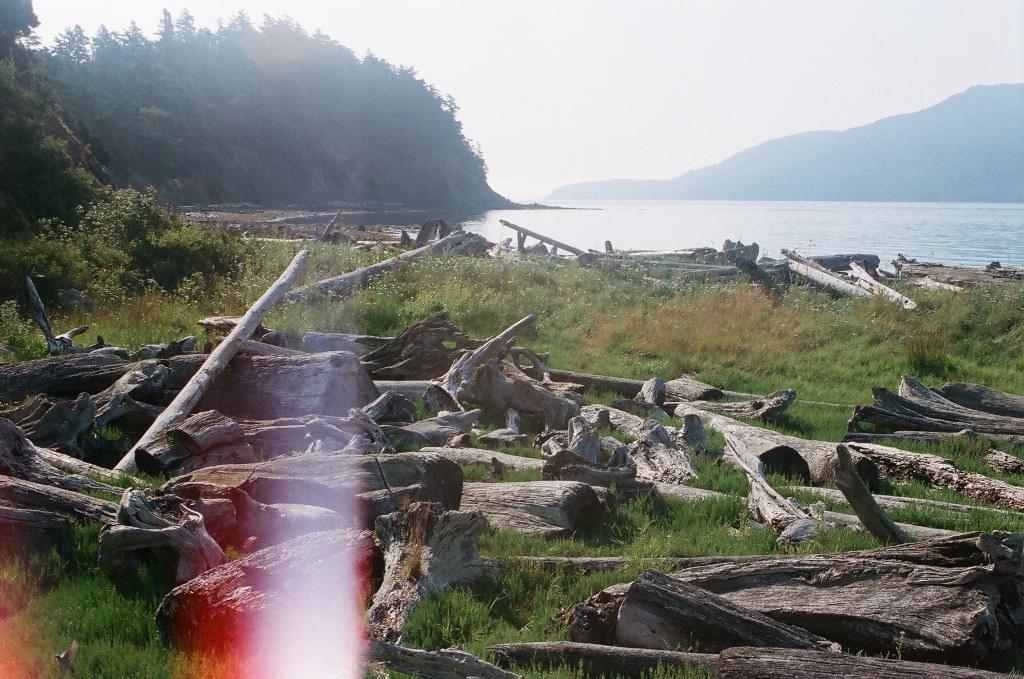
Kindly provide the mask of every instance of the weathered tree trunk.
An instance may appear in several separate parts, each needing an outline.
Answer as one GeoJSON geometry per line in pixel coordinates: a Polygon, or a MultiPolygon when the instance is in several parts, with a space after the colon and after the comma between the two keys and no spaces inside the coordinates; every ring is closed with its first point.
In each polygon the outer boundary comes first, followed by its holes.
{"type": "Polygon", "coordinates": [[[972,410],[1000,416],[1024,419],[1024,396],[1007,393],[976,384],[966,383],[946,383],[936,392],[951,402],[972,410]]]}
{"type": "Polygon", "coordinates": [[[116,586],[137,575],[141,562],[147,558],[144,554],[154,554],[150,558],[161,558],[164,550],[169,548],[178,556],[173,584],[180,585],[225,562],[226,558],[222,550],[205,529],[202,515],[184,504],[181,499],[173,496],[160,497],[149,491],[130,489],[125,492],[118,510],[116,523],[108,524],[101,530],[99,538],[99,566],[116,586]]]}
{"type": "Polygon", "coordinates": [[[81,459],[84,455],[80,445],[80,437],[93,428],[97,407],[92,397],[84,393],[72,402],[54,399],[47,396],[38,396],[19,407],[11,410],[0,412],[0,416],[16,424],[35,445],[55,449],[67,454],[81,459]]]}
{"type": "Polygon", "coordinates": [[[994,433],[1024,434],[1024,418],[997,415],[965,407],[947,399],[935,391],[928,388],[913,376],[905,375],[901,379],[899,390],[900,396],[913,402],[921,407],[924,414],[953,421],[966,422],[973,430],[984,431],[989,427],[1003,429],[994,433]]]}
{"type": "Polygon", "coordinates": [[[136,471],[135,452],[151,443],[160,432],[183,421],[199,403],[207,390],[217,377],[227,366],[237,351],[239,345],[245,340],[284,294],[301,272],[308,257],[308,251],[303,250],[298,253],[285,271],[271,287],[254,303],[227,337],[209,356],[199,370],[117,465],[116,469],[132,472],[136,471]]]}
{"type": "Polygon", "coordinates": [[[929,663],[846,655],[819,651],[767,648],[735,647],[723,651],[718,657],[715,673],[716,679],[831,679],[838,677],[853,679],[1004,679],[1009,675],[976,669],[929,663]]]}
{"type": "Polygon", "coordinates": [[[136,461],[141,470],[151,474],[172,473],[186,473],[203,467],[221,464],[252,463],[257,461],[256,451],[245,439],[244,430],[238,423],[213,410],[207,410],[190,416],[179,424],[154,434],[153,441],[148,447],[139,449],[136,454],[136,461]]]}
{"type": "Polygon", "coordinates": [[[637,577],[629,587],[618,609],[615,630],[615,644],[621,646],[661,649],[687,648],[697,644],[706,649],[719,650],[738,645],[839,651],[838,646],[801,628],[786,624],[695,586],[668,577],[654,570],[647,570],[637,577]]]}
{"type": "Polygon", "coordinates": [[[514,230],[521,235],[531,237],[565,251],[578,256],[584,254],[584,251],[530,230],[516,225],[504,220],[499,221],[504,226],[514,230]]]}
{"type": "Polygon", "coordinates": [[[858,474],[847,447],[841,444],[836,447],[837,452],[836,485],[842,493],[861,521],[866,526],[870,533],[884,544],[903,543],[913,542],[913,539],[897,526],[878,504],[858,474]]]}
{"type": "Polygon", "coordinates": [[[559,641],[545,642],[500,644],[488,647],[488,651],[496,657],[498,663],[506,668],[516,665],[551,670],[562,668],[573,669],[580,668],[584,676],[593,678],[614,676],[635,679],[648,676],[664,668],[684,671],[698,669],[713,670],[718,658],[717,654],[679,652],[662,650],[630,648],[559,641]]]}
{"type": "Polygon", "coordinates": [[[14,506],[43,511],[54,512],[66,517],[93,521],[108,522],[116,517],[117,505],[113,502],[99,499],[73,491],[0,475],[0,501],[14,506]]]}
{"type": "Polygon", "coordinates": [[[677,408],[682,408],[684,415],[693,408],[728,416],[760,420],[764,422],[774,422],[796,399],[796,389],[787,389],[774,392],[762,398],[739,402],[725,402],[697,401],[681,403],[677,408]]]}
{"type": "Polygon", "coordinates": [[[777,533],[779,544],[795,544],[815,537],[816,532],[832,527],[812,518],[808,512],[785,499],[766,482],[763,463],[748,451],[743,441],[731,434],[725,434],[728,453],[726,459],[731,461],[745,473],[750,484],[749,507],[754,518],[769,525],[777,533]]]}
{"type": "Polygon", "coordinates": [[[268,672],[285,674],[300,666],[308,677],[358,676],[363,669],[356,664],[362,653],[362,630],[361,609],[372,546],[367,532],[348,529],[309,534],[226,563],[170,591],[156,612],[157,630],[177,649],[202,655],[229,651],[241,666],[264,668],[268,672]]]}
{"type": "Polygon", "coordinates": [[[561,449],[550,455],[546,456],[543,465],[542,480],[576,481],[606,488],[615,488],[620,501],[629,501],[642,494],[649,493],[654,487],[653,482],[638,482],[636,478],[637,470],[635,465],[616,467],[609,467],[592,462],[579,456],[567,449],[561,449]]]}
{"type": "MultiPolygon", "coordinates": [[[[903,658],[967,664],[997,662],[1005,658],[1017,636],[1017,622],[1024,613],[1021,589],[1022,539],[1020,535],[972,533],[945,539],[835,555],[742,557],[730,562],[717,557],[702,559],[670,575],[674,579],[692,584],[782,621],[839,643],[852,652],[901,653],[903,658]]],[[[614,619],[629,584],[610,587],[574,608],[570,616],[570,633],[575,638],[604,644],[615,635],[614,619]]]]}
{"type": "Polygon", "coordinates": [[[659,482],[673,484],[681,484],[697,476],[697,471],[687,454],[683,451],[676,448],[666,429],[654,419],[645,421],[636,441],[629,446],[629,455],[636,467],[636,477],[638,481],[659,482]]]}
{"type": "Polygon", "coordinates": [[[426,246],[409,251],[397,256],[357,270],[292,290],[284,298],[285,302],[295,300],[311,292],[328,293],[341,296],[350,294],[354,290],[363,287],[373,278],[392,269],[399,263],[422,256],[439,255],[446,253],[453,255],[469,255],[481,253],[487,249],[487,242],[483,237],[476,234],[459,231],[426,246]]]}
{"type": "MultiPolygon", "coordinates": [[[[749,451],[761,460],[767,472],[773,472],[796,478],[803,478],[818,484],[834,484],[836,462],[835,443],[803,439],[785,435],[766,429],[746,424],[725,416],[680,406],[675,413],[677,417],[695,413],[707,424],[724,434],[728,433],[743,441],[749,451]]],[[[859,453],[853,457],[858,473],[869,487],[877,482],[878,472],[871,460],[859,453]]]]}
{"type": "Polygon", "coordinates": [[[464,401],[478,405],[495,413],[503,414],[510,408],[524,415],[532,415],[540,418],[547,430],[565,429],[570,418],[579,414],[579,407],[575,402],[555,394],[529,379],[509,378],[501,370],[499,363],[507,353],[521,330],[534,322],[535,316],[530,315],[524,318],[470,352],[463,354],[435,384],[458,402],[464,401]]]}
{"type": "Polygon", "coordinates": [[[481,413],[480,409],[462,413],[455,413],[422,420],[409,424],[397,425],[381,424],[381,429],[394,446],[410,445],[427,446],[443,446],[453,437],[462,433],[469,433],[481,413]]]}
{"type": "Polygon", "coordinates": [[[846,443],[850,449],[868,458],[888,477],[898,479],[916,479],[941,488],[948,488],[980,502],[1018,511],[1024,511],[1024,487],[1017,486],[976,473],[961,470],[951,461],[931,454],[915,453],[880,445],[856,443],[846,443]]]}
{"type": "Polygon", "coordinates": [[[1024,475],[1024,459],[992,449],[985,455],[985,461],[991,469],[1004,473],[1018,475],[1024,475]]]}
{"type": "Polygon", "coordinates": [[[463,487],[461,509],[466,511],[479,510],[485,516],[492,527],[552,538],[567,537],[587,523],[594,520],[605,513],[600,500],[592,487],[583,483],[567,481],[536,481],[511,483],[466,483],[463,487]]]}
{"type": "Polygon", "coordinates": [[[73,346],[73,338],[85,332],[89,329],[88,325],[75,328],[58,336],[54,336],[47,318],[44,306],[31,278],[27,277],[26,282],[29,299],[34,310],[36,320],[44,335],[49,354],[54,355],[75,352],[87,352],[105,345],[100,337],[96,346],[85,348],[77,348],[73,346]]]}
{"type": "MultiPolygon", "coordinates": [[[[596,391],[609,391],[630,399],[643,389],[644,381],[635,379],[611,377],[563,370],[549,369],[551,380],[580,384],[588,389],[596,391]]],[[[665,400],[677,401],[718,400],[726,394],[721,390],[684,376],[665,382],[665,400]]]]}
{"type": "Polygon", "coordinates": [[[524,457],[485,449],[471,448],[425,447],[418,452],[437,454],[457,462],[467,464],[479,464],[494,467],[494,461],[498,462],[501,469],[505,471],[542,470],[546,463],[543,459],[524,457]]]}
{"type": "Polygon", "coordinates": [[[376,423],[416,423],[416,406],[413,401],[395,391],[385,391],[380,397],[363,407],[363,411],[376,423]]]}
{"type": "Polygon", "coordinates": [[[856,262],[850,262],[850,268],[857,277],[856,284],[865,289],[875,296],[880,296],[900,304],[907,310],[915,310],[917,306],[916,302],[903,295],[874,279],[865,268],[856,262]]]}
{"type": "Polygon", "coordinates": [[[0,364],[0,401],[17,403],[34,394],[43,394],[63,398],[76,398],[81,392],[96,394],[109,387],[131,369],[133,364],[114,355],[89,353],[57,356],[13,363],[0,364]]]}
{"type": "MultiPolygon", "coordinates": [[[[883,508],[890,509],[925,508],[931,510],[962,513],[981,512],[1011,518],[1017,517],[1017,512],[1010,511],[988,507],[983,507],[909,497],[884,495],[872,495],[876,502],[883,508]]],[[[846,502],[845,496],[840,491],[824,487],[793,486],[790,490],[811,493],[834,502],[846,502]]]]}
{"type": "Polygon", "coordinates": [[[28,440],[17,426],[4,418],[0,418],[0,474],[18,479],[61,488],[77,492],[87,491],[104,494],[113,497],[120,497],[122,489],[75,474],[65,474],[44,459],[39,453],[39,449],[28,440]]]}
{"type": "Polygon", "coordinates": [[[394,642],[400,638],[408,617],[427,593],[444,589],[450,586],[470,584],[490,571],[491,567],[477,552],[476,541],[488,522],[479,511],[446,511],[439,504],[415,503],[404,510],[377,518],[374,537],[384,556],[384,577],[367,614],[371,636],[377,640],[394,642]]]}
{"type": "Polygon", "coordinates": [[[334,454],[313,453],[279,458],[264,463],[224,465],[204,468],[171,480],[162,489],[191,499],[198,496],[188,488],[197,484],[200,497],[205,483],[240,488],[255,500],[267,504],[305,504],[329,508],[344,515],[359,514],[364,526],[371,527],[377,516],[393,512],[412,502],[439,502],[447,509],[459,509],[463,491],[462,470],[456,463],[438,455],[419,453],[405,453],[375,456],[354,456],[334,454]]]}
{"type": "Polygon", "coordinates": [[[391,669],[401,673],[433,679],[526,679],[520,675],[502,669],[457,648],[442,649],[434,652],[408,648],[380,641],[371,641],[366,660],[371,663],[384,663],[391,669]]]}

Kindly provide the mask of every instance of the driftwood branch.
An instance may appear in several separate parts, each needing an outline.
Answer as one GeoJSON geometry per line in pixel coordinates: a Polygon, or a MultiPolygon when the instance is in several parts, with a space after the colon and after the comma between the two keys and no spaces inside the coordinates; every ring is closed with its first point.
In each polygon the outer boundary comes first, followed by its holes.
{"type": "Polygon", "coordinates": [[[114,468],[119,470],[133,472],[137,471],[135,452],[151,443],[158,433],[183,421],[197,405],[209,387],[234,356],[242,342],[247,339],[302,271],[309,253],[304,250],[298,253],[283,274],[246,313],[223,342],[213,351],[198,371],[133,447],[114,468]]]}

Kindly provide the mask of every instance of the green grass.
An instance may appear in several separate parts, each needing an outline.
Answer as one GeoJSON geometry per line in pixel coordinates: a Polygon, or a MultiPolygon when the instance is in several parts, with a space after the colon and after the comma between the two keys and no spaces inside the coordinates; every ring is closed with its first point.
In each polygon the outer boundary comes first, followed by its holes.
{"type": "MultiPolygon", "coordinates": [[[[277,307],[264,324],[285,332],[292,347],[309,330],[392,335],[431,313],[444,310],[471,337],[490,337],[530,313],[538,321],[522,333],[518,343],[551,355],[551,367],[645,380],[654,375],[667,379],[686,373],[726,390],[761,393],[796,387],[799,400],[771,427],[791,435],[839,442],[855,404],[870,403],[873,384],[895,388],[902,373],[914,374],[931,386],[950,381],[969,381],[1024,394],[1024,286],[953,293],[911,291],[920,308],[913,313],[880,299],[834,299],[807,287],[791,287],[777,300],[743,284],[715,285],[648,277],[638,272],[585,269],[541,259],[518,262],[465,258],[428,260],[401,266],[347,299],[319,294],[277,307]]],[[[565,630],[553,622],[561,612],[610,584],[627,581],[642,570],[644,558],[776,553],[774,533],[748,524],[746,476],[706,458],[695,459],[699,475],[692,485],[728,494],[726,498],[688,503],[653,494],[594,520],[571,539],[550,541],[503,531],[486,531],[480,538],[480,552],[507,565],[504,573],[469,586],[429,596],[405,630],[404,643],[429,648],[458,644],[477,654],[493,643],[564,638],[565,630]],[[585,576],[543,572],[513,560],[517,556],[621,556],[628,562],[622,571],[585,576]]],[[[133,592],[117,594],[95,568],[95,528],[78,528],[72,557],[65,561],[53,555],[39,564],[5,564],[0,571],[0,643],[27,658],[28,676],[57,677],[52,655],[77,637],[83,677],[228,677],[225,659],[183,657],[161,646],[151,619],[160,594],[156,574],[145,573],[133,592]]],[[[172,294],[152,287],[132,298],[110,299],[88,314],[50,305],[50,321],[57,332],[87,323],[109,343],[133,348],[201,333],[195,321],[208,315],[239,315],[264,291],[302,246],[312,250],[303,284],[341,273],[393,254],[385,249],[368,253],[334,245],[253,243],[254,256],[232,280],[195,281],[172,294]]],[[[1021,520],[979,511],[966,514],[927,509],[891,511],[897,521],[955,530],[1022,530],[1021,520]]],[[[40,357],[46,348],[24,311],[0,304],[0,342],[14,346],[18,358],[40,357]]],[[[960,467],[1024,486],[1024,478],[989,472],[983,461],[986,445],[953,439],[938,446],[905,446],[951,459],[960,467]]],[[[800,552],[834,552],[879,546],[873,538],[844,529],[822,534],[799,547],[800,552]]],[[[974,504],[957,493],[917,483],[883,480],[880,492],[974,504]]],[[[513,472],[496,479],[487,465],[463,465],[466,481],[536,480],[538,472],[513,472]]],[[[530,677],[574,677],[574,671],[528,671],[530,677]]],[[[611,403],[616,394],[586,394],[586,403],[611,403]]],[[[709,429],[712,449],[722,449],[723,437],[709,429]]],[[[537,458],[538,451],[528,448],[503,451],[537,458]]],[[[769,481],[780,490],[793,481],[773,476],[769,481]]],[[[817,498],[798,493],[796,498],[807,505],[817,498]]],[[[832,509],[849,510],[840,503],[825,503],[832,509]]],[[[1,667],[0,676],[22,677],[1,667]]],[[[657,676],[704,676],[663,672],[657,676]]]]}

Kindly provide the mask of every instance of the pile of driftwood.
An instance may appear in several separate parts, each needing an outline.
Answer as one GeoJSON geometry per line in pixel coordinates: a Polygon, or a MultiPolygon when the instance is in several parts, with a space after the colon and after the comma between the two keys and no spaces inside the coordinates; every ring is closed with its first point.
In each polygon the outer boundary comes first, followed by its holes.
{"type": "MultiPolygon", "coordinates": [[[[519,676],[456,649],[428,653],[401,646],[403,625],[430,591],[472,582],[503,567],[480,556],[476,538],[488,526],[553,538],[572,535],[648,492],[697,501],[719,494],[692,487],[701,455],[737,467],[748,477],[750,520],[772,528],[782,545],[794,545],[826,530],[868,530],[892,547],[845,555],[709,558],[663,561],[630,583],[607,589],[567,611],[563,622],[574,642],[506,645],[490,649],[500,665],[582,665],[587,673],[634,676],[658,666],[713,666],[718,676],[987,676],[978,671],[925,663],[999,665],[1012,651],[1024,613],[1024,540],[1015,534],[959,534],[893,523],[869,488],[903,451],[872,443],[833,444],[786,436],[750,422],[772,422],[796,399],[792,389],[743,401],[691,378],[631,380],[551,369],[545,357],[517,344],[517,337],[536,320],[529,315],[488,340],[472,339],[438,313],[391,338],[319,335],[303,341],[315,354],[288,349],[259,323],[276,300],[320,290],[343,295],[383,269],[366,269],[286,293],[305,260],[303,253],[243,318],[219,322],[229,335],[207,354],[176,347],[164,357],[133,361],[102,353],[74,353],[0,367],[0,399],[15,405],[0,414],[0,528],[11,548],[30,553],[66,545],[72,519],[101,522],[99,567],[120,588],[157,566],[170,575],[156,623],[168,642],[183,650],[231,649],[255,662],[279,663],[283,637],[314,676],[333,675],[360,650],[350,612],[365,612],[366,660],[420,676],[509,677],[519,676]],[[839,487],[856,516],[803,506],[767,485],[768,472],[839,487]],[[612,405],[583,405],[581,394],[590,387],[620,394],[612,405]],[[464,465],[484,465],[492,482],[466,482],[464,465]],[[541,480],[503,482],[506,473],[533,469],[541,480]],[[725,435],[725,448],[709,444],[706,426],[725,435]],[[534,447],[533,457],[503,452],[507,445],[534,447]],[[141,472],[165,478],[157,487],[131,475],[141,472]],[[680,419],[681,427],[662,424],[668,414],[680,419]]],[[[586,571],[618,567],[615,559],[544,559],[535,566],[586,571]]],[[[1020,511],[1024,493],[1005,483],[985,497],[1020,511]]],[[[457,231],[437,243],[478,250],[479,241],[457,231]]]]}

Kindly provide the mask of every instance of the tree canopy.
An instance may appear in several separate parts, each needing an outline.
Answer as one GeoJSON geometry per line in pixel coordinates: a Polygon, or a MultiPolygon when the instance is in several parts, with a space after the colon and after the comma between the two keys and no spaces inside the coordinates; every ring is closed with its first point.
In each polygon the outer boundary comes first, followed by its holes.
{"type": "Polygon", "coordinates": [[[102,26],[90,40],[78,26],[62,32],[44,62],[80,135],[104,162],[115,183],[141,189],[153,185],[162,199],[179,204],[253,203],[273,205],[371,204],[487,207],[508,204],[487,186],[485,162],[476,147],[464,137],[454,101],[420,79],[412,69],[394,66],[370,54],[361,58],[320,32],[311,35],[291,19],[264,17],[258,27],[242,12],[213,31],[197,27],[193,16],[184,10],[176,19],[164,10],[155,38],[150,40],[136,24],[113,32],[102,26]]]}

